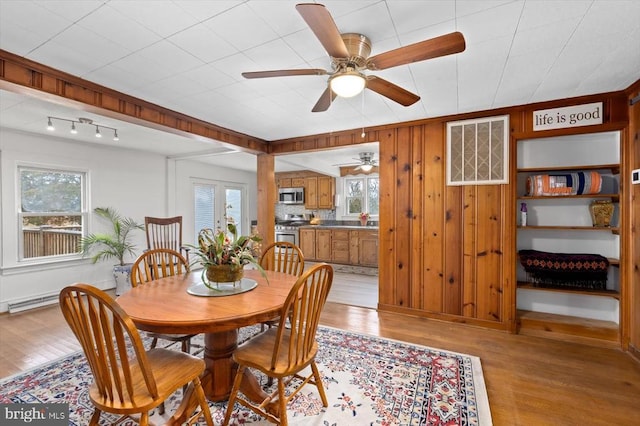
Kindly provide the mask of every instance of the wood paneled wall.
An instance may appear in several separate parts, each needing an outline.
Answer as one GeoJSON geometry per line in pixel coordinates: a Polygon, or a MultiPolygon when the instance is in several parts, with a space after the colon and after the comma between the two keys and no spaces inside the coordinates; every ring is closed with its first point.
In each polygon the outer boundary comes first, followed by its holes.
{"type": "Polygon", "coordinates": [[[272,142],[271,152],[278,153],[323,149],[363,142],[378,141],[380,154],[379,309],[510,331],[515,331],[516,313],[516,215],[516,169],[515,141],[522,138],[544,137],[626,129],[628,122],[627,94],[618,92],[607,94],[575,98],[447,117],[369,128],[365,140],[358,139],[361,129],[272,142]],[[446,122],[491,116],[508,114],[510,118],[510,185],[447,186],[445,172],[446,122]],[[604,118],[602,125],[540,132],[533,132],[533,111],[543,109],[576,105],[603,101],[604,118]]]}

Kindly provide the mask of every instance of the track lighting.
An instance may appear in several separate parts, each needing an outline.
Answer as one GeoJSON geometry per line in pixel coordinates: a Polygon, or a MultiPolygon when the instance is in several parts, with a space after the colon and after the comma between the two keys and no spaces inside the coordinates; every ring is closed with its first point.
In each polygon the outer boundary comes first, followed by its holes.
{"type": "Polygon", "coordinates": [[[47,124],[47,130],[52,131],[56,130],[53,124],[53,120],[57,120],[71,123],[70,133],[75,134],[79,133],[77,127],[76,129],[76,124],[85,124],[90,125],[95,127],[95,135],[98,139],[102,137],[101,129],[106,129],[113,130],[114,134],[113,139],[115,141],[119,141],[118,130],[115,128],[107,126],[94,123],[93,120],[86,118],[79,118],[75,120],[49,116],[47,124]]]}

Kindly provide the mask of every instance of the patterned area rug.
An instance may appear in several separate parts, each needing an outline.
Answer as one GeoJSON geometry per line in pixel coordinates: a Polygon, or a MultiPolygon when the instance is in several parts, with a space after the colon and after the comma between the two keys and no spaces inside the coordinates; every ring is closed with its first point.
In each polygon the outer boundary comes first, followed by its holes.
{"type": "MultiPolygon", "coordinates": [[[[456,353],[324,327],[319,327],[318,335],[320,349],[317,360],[330,405],[324,408],[314,386],[306,386],[288,406],[289,423],[296,425],[348,426],[355,425],[492,425],[491,416],[479,358],[463,354],[456,353]]],[[[94,411],[86,390],[92,381],[92,375],[82,353],[77,353],[50,364],[0,381],[0,403],[70,403],[69,425],[85,426],[94,411]]],[[[270,423],[237,405],[233,413],[232,424],[247,424],[266,425],[270,423]]],[[[210,403],[215,424],[221,424],[226,408],[226,403],[210,403]]],[[[168,417],[180,401],[182,391],[177,391],[166,404],[168,417]]],[[[250,327],[241,330],[240,339],[250,337],[258,329],[250,327]]],[[[103,414],[100,425],[112,424],[117,418],[103,414]]],[[[117,425],[136,425],[131,419],[126,419],[117,425]]],[[[164,421],[156,412],[152,419],[157,424],[164,421]]],[[[259,377],[262,384],[266,383],[265,377],[259,377]]]]}

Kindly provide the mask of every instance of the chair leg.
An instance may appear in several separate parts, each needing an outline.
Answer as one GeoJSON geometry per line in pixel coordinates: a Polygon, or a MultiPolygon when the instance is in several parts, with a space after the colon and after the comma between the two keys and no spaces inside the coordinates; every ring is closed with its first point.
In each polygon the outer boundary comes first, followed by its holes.
{"type": "Polygon", "coordinates": [[[99,423],[100,418],[101,414],[101,410],[95,408],[94,412],[90,420],[89,425],[92,426],[96,425],[97,426],[99,423]]]}
{"type": "Polygon", "coordinates": [[[150,349],[154,349],[156,347],[158,340],[157,336],[156,338],[155,336],[152,340],[151,344],[150,349]]]}
{"type": "Polygon", "coordinates": [[[317,367],[317,365],[314,360],[311,363],[311,368],[315,379],[315,383],[321,398],[324,407],[328,407],[328,403],[325,392],[321,376],[317,367]]]}
{"type": "Polygon", "coordinates": [[[193,382],[197,399],[202,409],[202,412],[204,415],[207,426],[213,426],[213,422],[211,414],[209,405],[203,390],[200,379],[196,378],[193,382]]]}
{"type": "Polygon", "coordinates": [[[141,413],[141,415],[139,423],[140,426],[148,426],[149,424],[149,416],[148,412],[144,411],[146,412],[141,413]]]}
{"type": "Polygon", "coordinates": [[[239,364],[232,388],[230,394],[224,420],[222,424],[224,426],[228,425],[232,414],[242,378],[244,374],[245,366],[239,364]]]}
{"type": "Polygon", "coordinates": [[[285,396],[285,391],[284,380],[281,376],[278,379],[278,399],[280,411],[279,415],[280,421],[280,426],[288,426],[288,421],[286,409],[287,409],[287,400],[285,396]]]}

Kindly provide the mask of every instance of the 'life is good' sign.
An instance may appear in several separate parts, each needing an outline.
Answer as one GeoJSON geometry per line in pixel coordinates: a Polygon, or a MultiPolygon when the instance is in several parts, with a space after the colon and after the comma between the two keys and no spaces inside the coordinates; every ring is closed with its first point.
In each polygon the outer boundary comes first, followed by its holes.
{"type": "Polygon", "coordinates": [[[603,102],[593,103],[575,106],[534,111],[533,114],[533,130],[535,131],[564,128],[575,127],[590,125],[602,124],[603,120],[603,102]]]}

